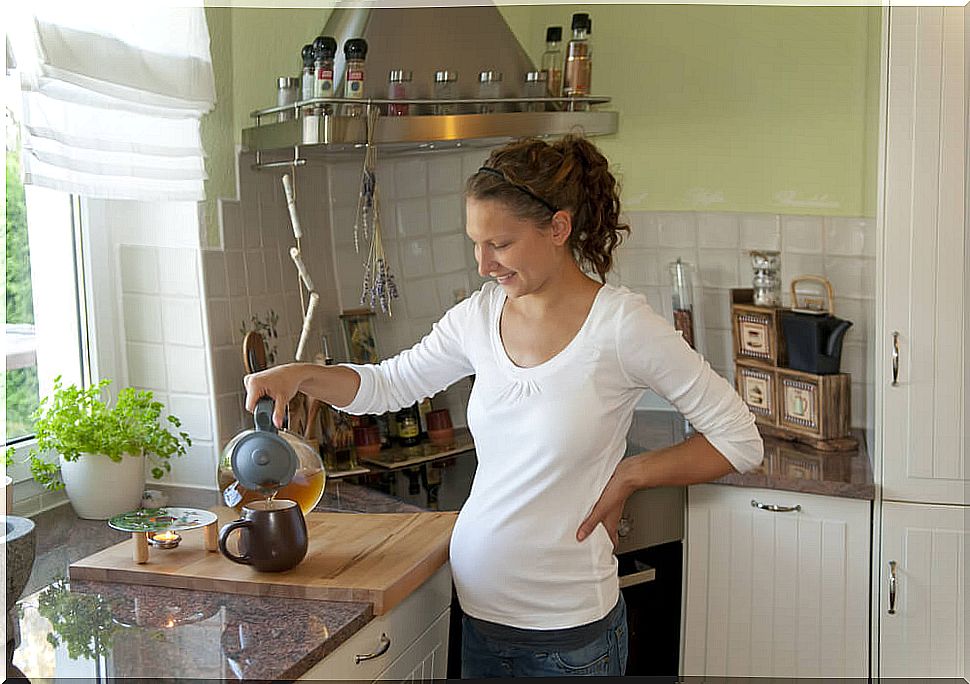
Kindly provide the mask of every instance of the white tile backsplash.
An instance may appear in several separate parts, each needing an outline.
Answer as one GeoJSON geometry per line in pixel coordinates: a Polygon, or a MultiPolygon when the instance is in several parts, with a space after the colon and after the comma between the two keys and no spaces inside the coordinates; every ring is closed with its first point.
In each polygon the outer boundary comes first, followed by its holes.
{"type": "Polygon", "coordinates": [[[168,387],[171,392],[176,392],[198,394],[205,394],[208,390],[206,359],[205,349],[199,347],[181,346],[166,344],[164,351],[164,357],[167,373],[168,387]]]}
{"type": "Polygon", "coordinates": [[[247,292],[250,297],[265,295],[267,291],[266,282],[266,270],[262,251],[254,250],[247,250],[244,256],[246,271],[246,282],[247,292]]]}
{"type": "Polygon", "coordinates": [[[428,191],[428,181],[427,164],[423,157],[418,159],[405,159],[394,162],[394,182],[397,199],[416,198],[426,198],[428,191]]]}
{"type": "Polygon", "coordinates": [[[456,194],[436,196],[429,198],[429,216],[431,229],[435,234],[458,232],[464,234],[462,211],[463,195],[456,194]]]}
{"type": "Polygon", "coordinates": [[[433,279],[408,281],[405,297],[407,314],[410,319],[437,317],[443,312],[443,307],[439,304],[436,283],[433,279]]]}
{"type": "Polygon", "coordinates": [[[129,342],[126,347],[129,383],[136,387],[155,390],[167,390],[165,347],[161,344],[146,344],[129,342]]]}
{"type": "Polygon", "coordinates": [[[781,234],[780,217],[772,215],[753,214],[755,215],[741,215],[741,248],[746,251],[755,250],[781,250],[781,234]]]}
{"type": "Polygon", "coordinates": [[[164,330],[164,343],[169,344],[175,344],[202,347],[204,340],[200,300],[192,298],[164,298],[161,303],[162,319],[164,330]]]}
{"type": "Polygon", "coordinates": [[[147,246],[121,245],[119,254],[122,291],[126,293],[137,293],[156,294],[159,289],[159,268],[156,248],[147,246]]]}
{"type": "Polygon", "coordinates": [[[734,214],[720,213],[703,213],[697,215],[697,222],[698,244],[701,248],[717,248],[738,250],[739,245],[739,236],[740,232],[738,216],[734,214]]]}
{"type": "Polygon", "coordinates": [[[738,250],[706,249],[699,249],[699,273],[702,284],[706,287],[728,288],[737,286],[739,277],[738,272],[738,250]]]}
{"type": "Polygon", "coordinates": [[[874,297],[874,260],[862,257],[827,256],[825,260],[824,267],[826,276],[831,282],[836,295],[848,297],[874,297]]]}
{"type": "Polygon", "coordinates": [[[665,213],[657,214],[660,244],[663,248],[693,248],[697,246],[697,240],[694,214],[685,212],[686,213],[665,213]]]}
{"type": "Polygon", "coordinates": [[[230,304],[228,299],[208,299],[207,304],[210,346],[215,347],[233,344],[232,330],[233,326],[230,314],[230,304]]]}
{"type": "Polygon", "coordinates": [[[220,298],[227,297],[229,293],[228,284],[225,252],[217,249],[202,250],[203,275],[205,296],[209,298],[220,298]]]}
{"type": "Polygon", "coordinates": [[[826,217],[825,222],[825,250],[828,255],[861,256],[875,257],[875,224],[874,219],[839,217],[826,217]]]}
{"type": "Polygon", "coordinates": [[[228,293],[230,297],[246,296],[246,278],[245,257],[244,252],[234,250],[225,252],[225,257],[228,287],[228,293]]]}
{"type": "Polygon", "coordinates": [[[408,239],[400,242],[400,256],[403,269],[403,275],[407,278],[419,278],[429,276],[434,274],[430,241],[426,239],[408,239]]]}
{"type": "Polygon", "coordinates": [[[198,261],[198,250],[187,248],[171,248],[161,247],[158,252],[159,274],[159,293],[167,295],[178,295],[194,297],[199,296],[198,261]]]}
{"type": "Polygon", "coordinates": [[[656,251],[631,247],[627,248],[621,247],[615,254],[615,266],[619,270],[622,283],[632,286],[654,286],[659,285],[659,270],[656,251]]]}
{"type": "Polygon", "coordinates": [[[654,249],[659,247],[659,222],[657,216],[651,213],[643,212],[635,212],[621,218],[629,222],[630,231],[621,244],[621,249],[625,246],[636,248],[649,248],[654,249]]]}
{"type": "Polygon", "coordinates": [[[428,201],[426,197],[399,200],[396,205],[397,225],[397,236],[402,237],[415,237],[427,235],[430,231],[430,222],[428,208],[428,201]]]}
{"type": "Polygon", "coordinates": [[[210,415],[209,400],[206,396],[186,395],[171,393],[167,404],[168,410],[179,418],[182,423],[181,430],[187,432],[192,440],[212,441],[213,437],[210,415]]]}
{"type": "Polygon", "coordinates": [[[432,196],[446,194],[463,192],[464,177],[462,173],[462,162],[461,155],[456,153],[444,153],[436,157],[433,163],[428,163],[428,191],[432,196]]]}
{"type": "Polygon", "coordinates": [[[440,237],[433,237],[432,244],[433,265],[436,273],[449,273],[465,269],[465,251],[471,248],[471,244],[464,234],[454,234],[440,237]]]}
{"type": "Polygon", "coordinates": [[[782,216],[781,220],[782,228],[782,241],[783,251],[787,253],[795,252],[810,254],[821,254],[823,250],[823,217],[782,216]]]}
{"type": "Polygon", "coordinates": [[[123,302],[125,337],[127,341],[157,343],[162,340],[162,322],[160,305],[157,299],[146,295],[129,294],[123,296],[123,302]]]}

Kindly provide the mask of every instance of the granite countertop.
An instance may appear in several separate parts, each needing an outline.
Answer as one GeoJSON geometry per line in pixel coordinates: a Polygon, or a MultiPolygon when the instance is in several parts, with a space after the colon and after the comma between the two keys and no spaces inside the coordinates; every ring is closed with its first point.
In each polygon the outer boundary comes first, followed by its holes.
{"type": "MultiPolygon", "coordinates": [[[[62,578],[69,563],[128,537],[109,528],[103,522],[78,520],[67,506],[68,514],[38,516],[38,555],[27,596],[18,604],[20,641],[12,662],[29,678],[88,677],[285,680],[298,678],[373,618],[372,604],[271,598],[112,583],[51,581],[50,569],[57,567],[62,578]]],[[[317,510],[352,512],[413,512],[423,510],[371,489],[344,482],[330,484],[317,510]]],[[[179,501],[186,506],[204,504],[179,501]]]]}
{"type": "MultiPolygon", "coordinates": [[[[857,450],[842,452],[827,452],[817,450],[805,445],[772,437],[764,437],[765,455],[762,466],[746,474],[731,473],[716,480],[715,484],[768,489],[872,500],[876,494],[873,473],[864,435],[861,431],[853,431],[859,442],[857,450]]],[[[628,455],[674,444],[684,439],[684,420],[679,414],[659,411],[642,411],[635,414],[628,440],[628,455]]]]}

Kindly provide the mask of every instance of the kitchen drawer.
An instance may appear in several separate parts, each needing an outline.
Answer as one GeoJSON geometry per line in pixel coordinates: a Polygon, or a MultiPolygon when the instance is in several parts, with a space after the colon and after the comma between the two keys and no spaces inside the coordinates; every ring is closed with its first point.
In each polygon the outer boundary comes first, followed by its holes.
{"type": "Polygon", "coordinates": [[[446,610],[392,665],[379,676],[380,680],[401,682],[442,680],[446,679],[450,610],[446,610]]]}
{"type": "Polygon", "coordinates": [[[372,681],[393,663],[451,606],[451,578],[450,565],[445,564],[425,583],[387,614],[376,617],[326,658],[306,672],[300,679],[349,679],[372,681]],[[377,657],[355,663],[356,655],[375,653],[381,648],[382,634],[390,640],[390,645],[384,653],[377,657]]]}

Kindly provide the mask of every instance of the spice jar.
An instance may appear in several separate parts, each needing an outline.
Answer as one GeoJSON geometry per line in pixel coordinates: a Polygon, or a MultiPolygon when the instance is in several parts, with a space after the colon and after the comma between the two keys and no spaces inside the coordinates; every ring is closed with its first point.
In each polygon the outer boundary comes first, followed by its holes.
{"type": "MultiPolygon", "coordinates": [[[[391,70],[389,73],[387,98],[391,100],[406,100],[410,99],[412,76],[412,72],[408,70],[391,70]]],[[[409,103],[390,103],[387,108],[389,116],[405,116],[409,115],[409,103]]]]}
{"type": "MultiPolygon", "coordinates": [[[[457,99],[457,73],[453,71],[441,70],[435,72],[434,77],[433,98],[440,100],[452,100],[457,99]]],[[[439,115],[458,114],[458,106],[453,103],[447,103],[445,104],[435,104],[433,110],[434,114],[439,115]]]]}
{"type": "MultiPolygon", "coordinates": [[[[530,71],[525,74],[523,90],[523,97],[530,98],[543,98],[548,96],[548,76],[546,72],[542,71],[530,71]]],[[[533,112],[545,111],[545,102],[522,103],[522,111],[533,112]]]]}
{"type": "MultiPolygon", "coordinates": [[[[501,95],[501,91],[502,73],[495,71],[482,71],[479,75],[479,90],[478,95],[479,99],[498,99],[501,95]]],[[[500,105],[491,103],[480,103],[478,106],[479,113],[493,113],[500,110],[500,105]]]]}
{"type": "MultiPolygon", "coordinates": [[[[354,38],[346,41],[344,45],[344,52],[346,61],[344,87],[344,98],[362,100],[364,96],[365,72],[365,61],[368,47],[366,41],[361,38],[354,38]]],[[[344,111],[347,116],[359,116],[364,108],[359,104],[347,104],[344,111]]]]}
{"type": "MultiPolygon", "coordinates": [[[[279,77],[277,80],[277,106],[289,105],[298,101],[300,89],[300,80],[292,77],[279,77]]],[[[277,121],[282,122],[294,119],[294,109],[290,109],[277,112],[277,121]]]]}

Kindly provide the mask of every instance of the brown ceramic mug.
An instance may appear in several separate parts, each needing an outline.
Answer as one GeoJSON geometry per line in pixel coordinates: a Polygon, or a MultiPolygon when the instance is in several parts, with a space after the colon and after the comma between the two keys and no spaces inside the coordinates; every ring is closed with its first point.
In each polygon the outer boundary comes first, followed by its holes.
{"type": "Polygon", "coordinates": [[[249,565],[260,572],[279,572],[291,569],[300,563],[306,555],[308,544],[308,537],[305,519],[299,506],[294,500],[254,500],[242,508],[242,518],[226,525],[221,529],[219,537],[219,549],[224,556],[233,562],[249,565]],[[242,555],[236,555],[227,548],[227,542],[231,532],[240,529],[239,549],[242,555]]]}

